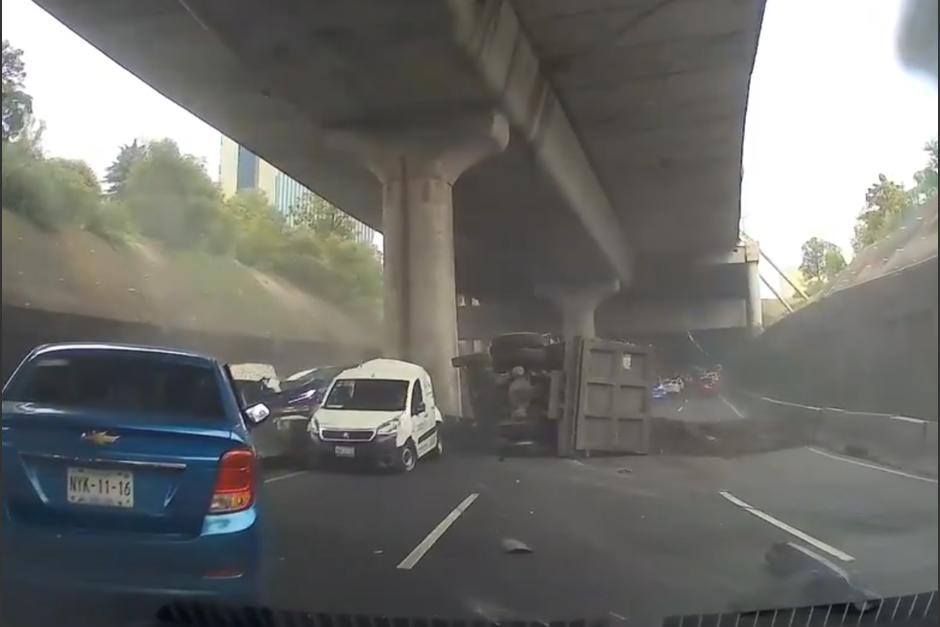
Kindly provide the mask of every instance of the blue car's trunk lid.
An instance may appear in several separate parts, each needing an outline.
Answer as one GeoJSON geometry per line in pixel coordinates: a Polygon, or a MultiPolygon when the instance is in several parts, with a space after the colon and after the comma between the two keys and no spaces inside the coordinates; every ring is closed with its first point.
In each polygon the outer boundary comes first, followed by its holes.
{"type": "Polygon", "coordinates": [[[118,412],[71,410],[36,404],[4,401],[2,414],[3,446],[4,500],[12,521],[66,531],[89,529],[132,533],[198,535],[208,509],[217,476],[220,455],[237,445],[224,421],[213,422],[180,415],[150,417],[147,421],[129,420],[118,412]]]}

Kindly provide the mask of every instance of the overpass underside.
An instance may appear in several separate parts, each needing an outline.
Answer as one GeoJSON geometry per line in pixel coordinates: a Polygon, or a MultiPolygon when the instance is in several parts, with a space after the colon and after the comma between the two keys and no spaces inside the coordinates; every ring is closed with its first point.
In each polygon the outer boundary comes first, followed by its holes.
{"type": "MultiPolygon", "coordinates": [[[[449,358],[457,352],[456,293],[496,304],[523,298],[545,298],[560,313],[563,334],[594,332],[594,309],[619,290],[637,308],[644,294],[633,289],[640,276],[662,265],[691,277],[700,259],[727,254],[738,242],[740,163],[747,92],[763,7],[763,0],[618,0],[578,3],[559,0],[356,0],[306,3],[289,0],[36,0],[49,12],[142,80],[328,200],[384,234],[386,353],[420,362],[432,373],[444,409],[458,407],[458,385],[449,358]]],[[[613,317],[662,317],[652,310],[618,310],[613,317]]]]}

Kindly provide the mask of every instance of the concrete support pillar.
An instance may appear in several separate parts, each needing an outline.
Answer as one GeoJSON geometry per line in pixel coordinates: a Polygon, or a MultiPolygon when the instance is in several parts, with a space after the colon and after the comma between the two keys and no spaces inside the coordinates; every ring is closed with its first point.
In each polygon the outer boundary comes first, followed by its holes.
{"type": "Polygon", "coordinates": [[[760,333],[763,327],[762,314],[761,283],[759,268],[757,261],[749,261],[747,264],[747,296],[745,301],[746,311],[746,319],[748,331],[752,334],[756,335],[760,333]]]}
{"type": "Polygon", "coordinates": [[[460,394],[457,373],[450,360],[458,354],[457,335],[453,208],[453,185],[465,170],[487,156],[503,150],[509,142],[509,125],[500,115],[457,119],[393,132],[347,132],[337,137],[348,147],[359,153],[382,184],[385,351],[386,356],[407,360],[423,366],[431,374],[438,407],[446,414],[459,414],[460,394]]]}
{"type": "Polygon", "coordinates": [[[566,341],[578,336],[587,337],[592,337],[596,336],[595,321],[595,311],[602,302],[619,291],[620,285],[617,280],[606,283],[581,286],[569,285],[547,285],[538,287],[536,291],[537,295],[549,299],[558,309],[562,316],[562,328],[563,336],[566,341]]]}

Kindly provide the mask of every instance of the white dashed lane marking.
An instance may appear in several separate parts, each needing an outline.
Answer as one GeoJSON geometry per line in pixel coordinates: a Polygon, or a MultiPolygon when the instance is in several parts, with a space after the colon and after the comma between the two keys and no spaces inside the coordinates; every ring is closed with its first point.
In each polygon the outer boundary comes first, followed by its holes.
{"type": "Polygon", "coordinates": [[[719,397],[723,402],[727,406],[731,409],[734,414],[739,418],[745,418],[745,415],[732,403],[723,395],[719,395],[719,397]]]}
{"type": "Polygon", "coordinates": [[[304,474],[306,474],[306,471],[299,471],[297,472],[289,473],[268,478],[264,480],[264,484],[275,482],[304,474]]]}
{"type": "Polygon", "coordinates": [[[479,493],[472,493],[465,499],[436,526],[397,566],[398,569],[409,570],[413,568],[418,562],[467,508],[478,498],[479,493]]]}
{"type": "Polygon", "coordinates": [[[807,447],[811,452],[839,461],[903,477],[930,483],[937,484],[938,479],[913,474],[890,468],[867,462],[838,455],[812,447],[807,447]]]}
{"type": "Polygon", "coordinates": [[[754,516],[835,557],[845,562],[854,561],[854,557],[784,522],[758,509],[739,499],[727,491],[722,491],[718,493],[727,500],[754,516]]]}

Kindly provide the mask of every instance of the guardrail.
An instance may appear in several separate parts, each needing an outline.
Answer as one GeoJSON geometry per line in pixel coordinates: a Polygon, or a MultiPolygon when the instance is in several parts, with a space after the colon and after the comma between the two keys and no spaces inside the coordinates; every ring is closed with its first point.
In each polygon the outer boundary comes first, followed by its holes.
{"type": "Polygon", "coordinates": [[[860,457],[912,472],[938,476],[938,423],[904,416],[880,413],[850,411],[839,408],[819,407],[775,399],[750,392],[739,391],[740,395],[747,400],[752,409],[774,420],[801,423],[809,439],[808,444],[813,444],[854,457],[860,457]]]}

